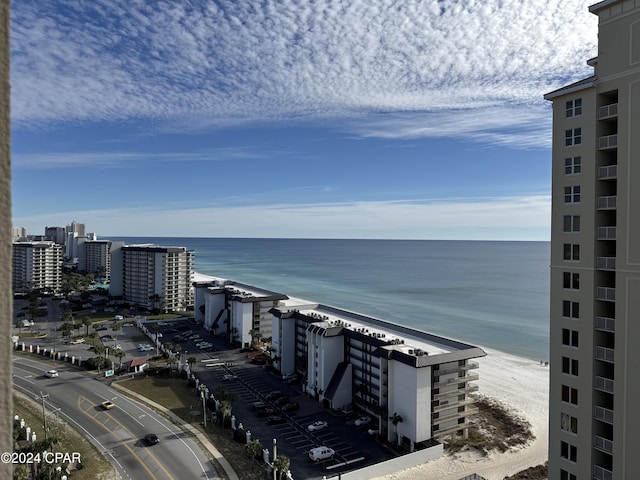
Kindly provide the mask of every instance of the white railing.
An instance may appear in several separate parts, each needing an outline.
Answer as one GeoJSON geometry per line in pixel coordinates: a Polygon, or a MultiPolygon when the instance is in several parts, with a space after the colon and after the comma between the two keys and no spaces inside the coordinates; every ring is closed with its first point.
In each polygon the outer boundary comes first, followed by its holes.
{"type": "Polygon", "coordinates": [[[598,269],[605,270],[615,270],[616,266],[616,257],[597,257],[596,261],[596,265],[598,269]]]}
{"type": "Polygon", "coordinates": [[[615,318],[596,316],[595,319],[595,328],[601,330],[615,332],[615,318]]]}
{"type": "Polygon", "coordinates": [[[594,437],[594,447],[607,453],[613,453],[613,443],[612,441],[600,436],[596,435],[594,437]]]}
{"type": "Polygon", "coordinates": [[[615,288],[609,287],[597,287],[596,292],[596,297],[598,300],[609,301],[615,301],[616,297],[615,292],[615,288]]]}
{"type": "Polygon", "coordinates": [[[610,424],[613,424],[614,414],[613,410],[608,409],[598,406],[594,406],[594,418],[598,419],[610,424]]]}
{"type": "Polygon", "coordinates": [[[610,362],[614,362],[615,355],[615,351],[611,348],[596,346],[595,349],[595,358],[599,360],[610,362]]]}
{"type": "Polygon", "coordinates": [[[618,135],[616,134],[612,134],[614,135],[609,135],[600,137],[598,143],[598,149],[608,149],[617,148],[618,142],[618,135]]]}
{"type": "Polygon", "coordinates": [[[598,168],[597,173],[597,178],[600,180],[609,179],[613,179],[617,178],[617,165],[611,165],[607,166],[603,166],[598,168]]]}
{"type": "Polygon", "coordinates": [[[618,114],[618,105],[619,104],[615,103],[614,104],[604,105],[606,106],[601,106],[599,109],[599,119],[602,119],[617,116],[618,114]]]}
{"type": "Polygon", "coordinates": [[[598,239],[603,240],[615,240],[616,238],[616,227],[614,226],[611,226],[607,227],[597,227],[597,229],[596,234],[598,239]]]}
{"type": "Polygon", "coordinates": [[[606,469],[600,466],[594,464],[593,469],[593,478],[596,480],[613,480],[613,475],[612,471],[606,469]]]}
{"type": "Polygon", "coordinates": [[[594,377],[594,388],[607,392],[612,393],[614,392],[614,380],[599,376],[594,377]]]}
{"type": "Polygon", "coordinates": [[[613,195],[615,196],[604,196],[598,197],[597,202],[597,208],[600,209],[615,209],[616,207],[617,200],[617,196],[613,195]]]}

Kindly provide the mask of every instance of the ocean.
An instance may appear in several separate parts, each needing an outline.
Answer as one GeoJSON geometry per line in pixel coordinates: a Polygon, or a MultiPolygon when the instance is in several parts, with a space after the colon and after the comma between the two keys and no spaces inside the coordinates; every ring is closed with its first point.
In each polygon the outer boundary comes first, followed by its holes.
{"type": "Polygon", "coordinates": [[[536,360],[548,360],[549,342],[549,280],[550,242],[398,240],[255,239],[234,238],[104,237],[113,240],[122,240],[129,244],[140,243],[153,243],[164,246],[184,246],[194,251],[194,268],[198,273],[230,279],[297,297],[368,315],[480,346],[536,360]]]}

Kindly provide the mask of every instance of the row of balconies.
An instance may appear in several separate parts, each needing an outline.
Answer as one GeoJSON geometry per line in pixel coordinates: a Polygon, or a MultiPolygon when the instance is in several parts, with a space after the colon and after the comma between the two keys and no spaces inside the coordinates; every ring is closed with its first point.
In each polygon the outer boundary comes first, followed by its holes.
{"type": "Polygon", "coordinates": [[[433,406],[431,410],[433,414],[441,412],[445,410],[459,407],[469,405],[473,405],[476,401],[472,398],[467,398],[464,400],[457,400],[453,401],[447,400],[440,401],[437,406],[433,406]]]}
{"type": "Polygon", "coordinates": [[[434,382],[433,388],[439,388],[460,383],[478,380],[479,378],[479,373],[471,372],[461,377],[455,377],[443,380],[438,382],[434,382]]]}
{"type": "MultiPolygon", "coordinates": [[[[445,414],[436,418],[432,418],[432,425],[436,425],[456,419],[466,417],[478,413],[479,409],[476,407],[468,407],[461,411],[457,411],[445,414]]],[[[433,412],[434,417],[437,412],[433,412]]]]}
{"type": "Polygon", "coordinates": [[[441,376],[457,373],[461,371],[465,371],[479,368],[479,363],[472,361],[467,361],[465,365],[461,366],[457,366],[453,368],[443,369],[438,369],[433,371],[434,378],[437,378],[441,376]]]}
{"type": "Polygon", "coordinates": [[[433,395],[433,400],[440,400],[449,397],[472,393],[477,391],[480,388],[476,385],[468,385],[464,388],[458,388],[454,389],[444,392],[438,393],[433,395]]]}

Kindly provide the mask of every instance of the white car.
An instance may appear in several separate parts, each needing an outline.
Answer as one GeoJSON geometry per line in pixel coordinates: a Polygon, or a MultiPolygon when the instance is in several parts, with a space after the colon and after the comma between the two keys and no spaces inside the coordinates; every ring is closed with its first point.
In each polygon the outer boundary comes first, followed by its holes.
{"type": "Polygon", "coordinates": [[[361,426],[368,425],[371,421],[371,417],[367,416],[361,416],[355,421],[355,425],[357,426],[361,426]]]}
{"type": "Polygon", "coordinates": [[[58,371],[56,370],[50,370],[45,373],[45,375],[46,377],[51,378],[58,377],[59,375],[58,371]]]}
{"type": "Polygon", "coordinates": [[[111,347],[114,349],[118,350],[122,350],[122,346],[119,344],[115,344],[111,347]]]}
{"type": "Polygon", "coordinates": [[[316,431],[321,430],[328,427],[328,422],[319,420],[314,422],[307,427],[308,431],[316,431]]]}

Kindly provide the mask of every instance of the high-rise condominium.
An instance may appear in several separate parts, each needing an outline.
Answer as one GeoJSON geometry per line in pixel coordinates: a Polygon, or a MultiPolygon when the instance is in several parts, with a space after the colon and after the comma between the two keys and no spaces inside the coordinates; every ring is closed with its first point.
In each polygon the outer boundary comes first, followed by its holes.
{"type": "Polygon", "coordinates": [[[553,102],[553,121],[551,287],[549,476],[549,480],[616,479],[640,478],[640,456],[637,452],[640,441],[640,377],[637,368],[640,351],[640,0],[606,0],[591,6],[589,10],[599,18],[598,56],[586,62],[595,69],[592,76],[547,94],[545,98],[553,102]]]}

